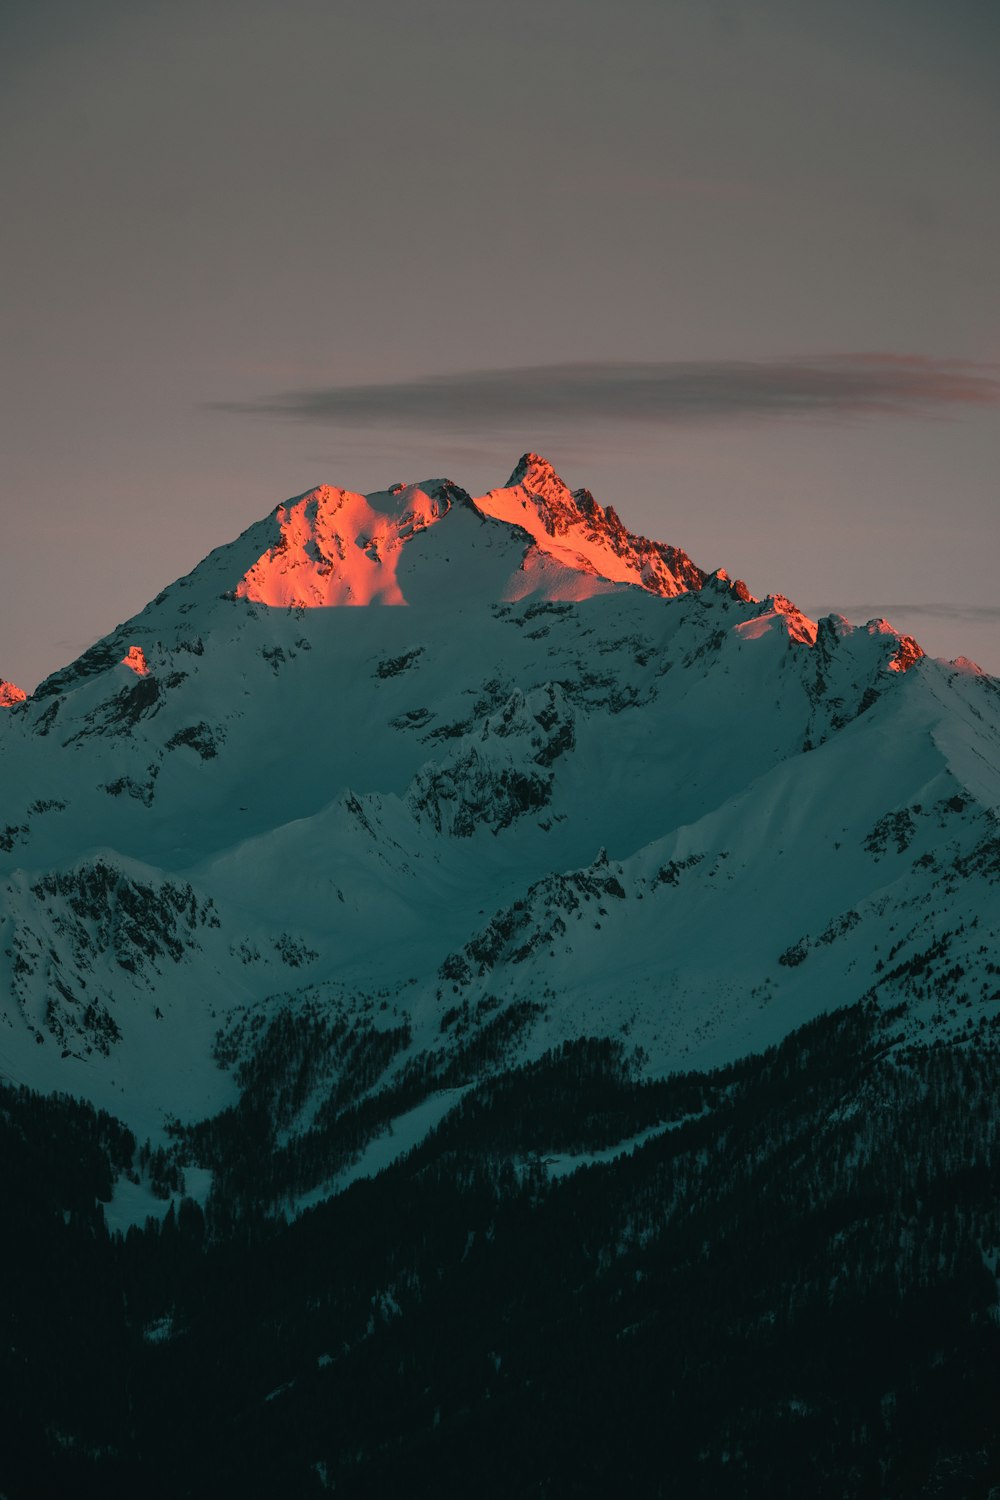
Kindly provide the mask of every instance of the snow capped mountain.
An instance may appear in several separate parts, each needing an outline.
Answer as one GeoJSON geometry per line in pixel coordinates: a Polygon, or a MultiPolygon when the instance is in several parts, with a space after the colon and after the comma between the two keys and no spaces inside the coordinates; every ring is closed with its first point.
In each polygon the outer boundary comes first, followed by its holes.
{"type": "MultiPolygon", "coordinates": [[[[965,663],[935,663],[881,619],[855,629],[835,615],[813,623],[782,595],[759,601],[723,570],[703,571],[681,549],[636,536],[585,490],[570,491],[544,460],[528,453],[503,487],[476,498],[444,479],[364,495],[324,485],[279,506],[24,699],[6,683],[0,737],[0,957],[5,995],[0,1055],[12,1078],[90,1098],[161,1142],[168,1117],[194,1123],[235,1102],[259,1043],[282,1018],[333,1017],[383,1049],[364,1089],[371,1098],[406,1085],[407,1110],[487,1071],[582,1036],[626,1037],[652,1072],[717,1064],[771,1044],[819,1013],[868,997],[901,1011],[901,1035],[968,1033],[1000,998],[986,953],[995,942],[1000,861],[1000,686],[965,663]]],[[[282,1128],[303,1132],[339,1074],[334,1061],[303,1089],[282,1128]]]]}
{"type": "Polygon", "coordinates": [[[11,1415],[0,1461],[3,1494],[439,1495],[483,1486],[490,1495],[663,1493],[738,1497],[984,1495],[1000,1471],[995,1429],[1000,1051],[1000,684],[967,661],[936,663],[884,621],[810,620],[784,595],[755,600],[744,584],[640,535],[529,453],[504,486],[476,498],[444,479],[363,495],[325,486],[283,503],[25,698],[6,684],[0,738],[0,1191],[9,1210],[0,1278],[0,1381],[11,1415]]]}
{"type": "Polygon", "coordinates": [[[25,700],[26,695],[24,691],[11,682],[0,678],[0,707],[10,707],[25,700]]]}

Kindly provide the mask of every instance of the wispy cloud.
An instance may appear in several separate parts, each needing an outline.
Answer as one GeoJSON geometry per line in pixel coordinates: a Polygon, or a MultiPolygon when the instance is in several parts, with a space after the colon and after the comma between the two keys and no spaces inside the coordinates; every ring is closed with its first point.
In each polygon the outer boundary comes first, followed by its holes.
{"type": "Polygon", "coordinates": [[[810,606],[815,615],[837,612],[854,619],[867,619],[884,616],[891,620],[915,617],[933,621],[957,622],[963,624],[1000,625],[1000,605],[971,605],[956,603],[911,603],[881,604],[864,603],[810,606]]]}
{"type": "Polygon", "coordinates": [[[254,401],[213,403],[214,408],[259,417],[282,418],[341,426],[441,428],[453,433],[517,430],[527,425],[569,428],[600,421],[652,425],[752,419],[842,419],[943,414],[954,409],[1000,405],[1000,366],[915,355],[856,353],[798,359],[679,361],[641,363],[601,362],[532,366],[428,376],[384,384],[344,385],[288,390],[254,401]]]}

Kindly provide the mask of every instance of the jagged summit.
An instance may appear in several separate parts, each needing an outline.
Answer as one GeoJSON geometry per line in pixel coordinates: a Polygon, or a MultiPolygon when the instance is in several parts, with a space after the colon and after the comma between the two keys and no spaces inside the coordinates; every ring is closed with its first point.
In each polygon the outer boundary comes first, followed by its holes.
{"type": "Polygon", "coordinates": [[[0,707],[12,707],[26,699],[26,693],[12,682],[0,678],[0,707]]]}
{"type": "MultiPolygon", "coordinates": [[[[717,623],[744,641],[770,636],[809,648],[864,633],[881,667],[903,673],[924,655],[919,645],[880,620],[855,628],[840,618],[829,627],[811,620],[781,593],[759,600],[724,568],[705,572],[681,548],[629,531],[610,504],[604,508],[585,487],[571,491],[547,459],[529,451],[520,458],[506,485],[476,497],[447,477],[393,485],[368,495],[325,484],[283,502],[230,543],[217,547],[188,574],[169,585],[145,609],[35,688],[34,702],[47,700],[123,661],[139,675],[155,678],[173,639],[181,643],[195,636],[231,630],[234,604],[295,611],[356,606],[413,606],[451,614],[485,605],[569,603],[633,589],[665,599],[702,595],[740,612],[717,623]]],[[[15,706],[25,697],[13,684],[4,684],[0,705],[15,706]]]]}
{"type": "Polygon", "coordinates": [[[904,673],[925,655],[923,649],[912,636],[900,634],[885,618],[880,617],[868,621],[864,628],[873,638],[888,637],[894,644],[887,664],[889,669],[898,673],[904,673]]]}
{"type": "Polygon", "coordinates": [[[702,587],[707,575],[680,549],[628,532],[611,506],[603,508],[586,489],[571,491],[548,461],[534,453],[524,454],[505,486],[476,498],[446,478],[393,487],[367,496],[324,484],[276,508],[271,518],[267,547],[230,587],[237,598],[272,606],[402,605],[413,602],[412,579],[436,556],[447,555],[451,580],[473,584],[485,561],[469,517],[505,524],[510,566],[503,567],[495,556],[483,572],[481,587],[499,601],[522,598],[579,599],[629,583],[666,597],[702,587]],[[428,540],[412,554],[409,545],[448,518],[447,539],[428,540]]]}
{"type": "Polygon", "coordinates": [[[507,482],[507,487],[513,487],[523,483],[533,488],[535,492],[541,494],[545,492],[545,486],[552,485],[560,489],[566,489],[565,485],[549,461],[540,455],[530,451],[523,454],[515,466],[507,482]]]}
{"type": "MultiPolygon", "coordinates": [[[[119,662],[132,650],[145,650],[144,665],[151,673],[169,638],[187,639],[195,616],[204,631],[226,624],[234,601],[277,609],[418,605],[454,611],[484,604],[571,602],[632,588],[667,599],[703,593],[747,607],[736,634],[751,640],[770,632],[810,648],[817,643],[817,625],[780,593],[758,601],[743,582],[721,567],[710,573],[697,566],[683,549],[629,531],[612,506],[603,507],[586,488],[570,489],[545,457],[527,451],[516,464],[506,485],[476,497],[447,477],[394,485],[368,495],[323,484],[282,503],[232,542],[215,549],[189,574],[170,585],[137,616],[40,684],[33,697],[43,701],[119,662]]],[[[921,647],[882,621],[860,628],[879,641],[878,659],[903,672],[922,656],[921,647]]],[[[22,701],[21,691],[7,684],[8,705],[22,701]]],[[[855,629],[842,620],[830,639],[855,629]]]]}
{"type": "Polygon", "coordinates": [[[611,584],[633,584],[659,595],[670,597],[701,588],[709,575],[697,566],[682,549],[629,532],[611,506],[604,509],[587,489],[570,490],[547,460],[529,451],[518,461],[507,485],[474,500],[475,507],[487,516],[523,527],[531,536],[538,550],[572,569],[596,575],[611,584]]]}

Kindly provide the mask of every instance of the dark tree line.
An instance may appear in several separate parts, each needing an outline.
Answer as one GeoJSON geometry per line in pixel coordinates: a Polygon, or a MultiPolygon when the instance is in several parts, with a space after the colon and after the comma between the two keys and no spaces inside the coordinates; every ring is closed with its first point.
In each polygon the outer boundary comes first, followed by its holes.
{"type": "MultiPolygon", "coordinates": [[[[260,1127],[264,1191],[208,1219],[191,1200],[174,1200],[163,1222],[109,1237],[99,1208],[114,1172],[132,1159],[129,1133],[83,1104],[6,1091],[0,1100],[0,1186],[12,1212],[0,1262],[0,1389],[8,1430],[0,1450],[0,1489],[13,1500],[34,1496],[385,1495],[685,1496],[693,1499],[972,1500],[1000,1483],[1000,1167],[1000,1031],[989,1025],[965,1045],[900,1046],[897,1018],[863,1005],[817,1020],[768,1052],[716,1071],[645,1082],[620,1042],[587,1038],[480,1082],[409,1157],[289,1223],[265,1210],[283,1169],[300,1170],[260,1127]],[[546,1153],[598,1149],[660,1122],[665,1127],[632,1154],[555,1179],[546,1170],[546,1153]]],[[[243,1082],[258,1103],[300,1067],[304,1044],[287,1029],[268,1040],[243,1082]],[[295,1066],[265,1066],[268,1048],[295,1066]]],[[[356,1046],[360,1080],[376,1043],[345,1032],[328,1042],[344,1060],[333,1121],[366,1103],[345,1084],[356,1046]]]]}

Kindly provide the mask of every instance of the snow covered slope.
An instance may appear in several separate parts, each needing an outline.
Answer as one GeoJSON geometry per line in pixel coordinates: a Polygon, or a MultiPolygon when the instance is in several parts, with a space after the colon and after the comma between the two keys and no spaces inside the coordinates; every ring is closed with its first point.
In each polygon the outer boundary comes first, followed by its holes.
{"type": "MultiPolygon", "coordinates": [[[[871,995],[900,1012],[906,1033],[971,1033],[1000,1001],[996,956],[1000,885],[1000,685],[967,663],[935,663],[882,620],[855,629],[835,615],[813,623],[781,595],[758,601],[723,571],[704,572],[678,548],[636,537],[584,490],[570,491],[543,460],[526,454],[505,486],[476,499],[444,479],[363,496],[324,486],[285,503],[164,591],[149,606],[0,716],[0,1067],[16,1080],[84,1095],[153,1135],[169,1115],[194,1122],[233,1102],[258,1041],[280,1015],[337,1017],[361,1035],[396,1039],[365,1087],[373,1091],[422,1069],[427,1093],[587,1033],[628,1038],[651,1071],[708,1065],[769,1044],[819,1012],[871,995]]],[[[342,1064],[333,1061],[298,1091],[286,1128],[303,1129],[342,1064]]]]}

